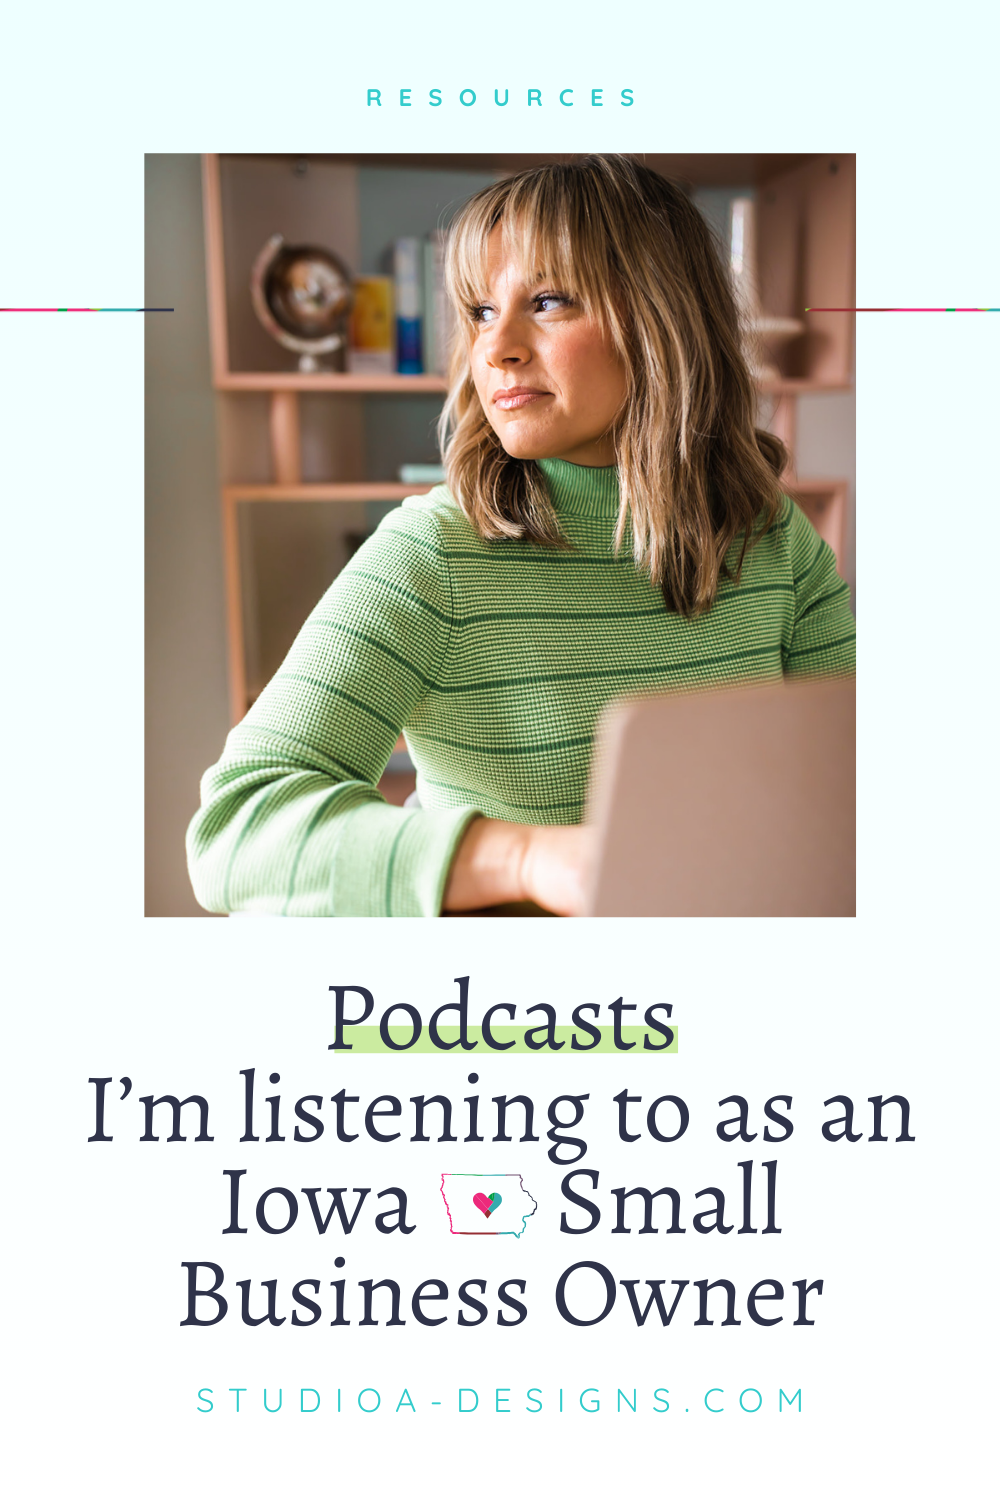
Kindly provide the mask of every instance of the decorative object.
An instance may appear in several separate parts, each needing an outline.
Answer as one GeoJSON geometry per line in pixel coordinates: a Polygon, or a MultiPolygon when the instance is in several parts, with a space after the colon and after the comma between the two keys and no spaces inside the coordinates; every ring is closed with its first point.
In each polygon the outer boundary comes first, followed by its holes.
{"type": "Polygon", "coordinates": [[[318,356],[345,348],[347,319],[354,299],[350,272],[332,252],[315,246],[288,246],[279,233],[269,239],[256,258],[251,275],[250,289],[253,306],[260,322],[279,344],[299,354],[299,371],[314,372],[321,369],[318,356]]]}
{"type": "Polygon", "coordinates": [[[795,318],[769,315],[760,310],[757,270],[755,203],[751,197],[733,198],[731,206],[730,272],[737,301],[749,338],[746,353],[753,377],[759,382],[776,381],[781,378],[778,368],[764,357],[764,344],[772,350],[787,340],[805,331],[805,323],[795,318]]]}
{"type": "Polygon", "coordinates": [[[405,484],[436,484],[443,483],[446,477],[444,468],[441,464],[419,463],[402,464],[397,471],[398,480],[405,484]]]}

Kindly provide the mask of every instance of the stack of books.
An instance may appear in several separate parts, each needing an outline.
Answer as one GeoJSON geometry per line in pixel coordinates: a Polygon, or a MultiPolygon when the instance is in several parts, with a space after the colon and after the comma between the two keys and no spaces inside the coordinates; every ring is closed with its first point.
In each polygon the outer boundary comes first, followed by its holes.
{"type": "Polygon", "coordinates": [[[444,273],[447,231],[436,231],[423,240],[412,237],[397,239],[393,253],[394,276],[358,276],[354,280],[355,300],[352,316],[348,369],[353,373],[446,374],[455,317],[445,290],[444,273]]]}

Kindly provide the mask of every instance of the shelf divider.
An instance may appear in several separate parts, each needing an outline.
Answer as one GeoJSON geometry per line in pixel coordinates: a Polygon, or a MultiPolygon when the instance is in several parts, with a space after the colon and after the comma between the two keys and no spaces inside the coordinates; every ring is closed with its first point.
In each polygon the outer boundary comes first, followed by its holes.
{"type": "Polygon", "coordinates": [[[446,394],[447,382],[443,376],[430,374],[412,375],[366,373],[314,372],[239,372],[223,371],[215,375],[214,383],[216,390],[228,392],[290,392],[446,394]]]}
{"type": "Polygon", "coordinates": [[[313,482],[229,484],[222,487],[224,501],[229,503],[254,502],[316,501],[335,502],[399,501],[411,496],[428,493],[433,486],[385,481],[318,483],[313,482]]]}

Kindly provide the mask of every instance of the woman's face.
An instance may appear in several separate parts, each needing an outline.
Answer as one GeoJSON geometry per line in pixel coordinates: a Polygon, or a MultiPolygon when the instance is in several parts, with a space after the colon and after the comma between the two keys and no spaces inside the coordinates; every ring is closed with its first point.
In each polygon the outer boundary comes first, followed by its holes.
{"type": "Polygon", "coordinates": [[[609,432],[626,396],[625,369],[597,321],[583,312],[558,285],[543,278],[529,284],[517,264],[504,260],[499,227],[491,235],[488,250],[488,298],[478,307],[471,351],[471,373],[485,413],[507,453],[518,459],[558,458],[585,466],[606,466],[615,462],[614,442],[609,432]]]}

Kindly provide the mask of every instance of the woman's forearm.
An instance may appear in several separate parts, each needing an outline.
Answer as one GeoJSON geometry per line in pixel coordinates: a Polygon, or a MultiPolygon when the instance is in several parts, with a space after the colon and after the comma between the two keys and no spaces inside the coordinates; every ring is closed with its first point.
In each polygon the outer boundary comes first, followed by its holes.
{"type": "Polygon", "coordinates": [[[582,826],[558,827],[524,825],[480,817],[470,824],[457,850],[446,886],[443,903],[444,911],[468,911],[512,902],[531,901],[560,915],[577,915],[582,905],[591,847],[591,829],[582,826]]]}
{"type": "Polygon", "coordinates": [[[523,866],[531,830],[528,826],[481,817],[470,824],[456,852],[445,889],[442,908],[447,911],[466,911],[527,899],[523,892],[523,866]]]}

